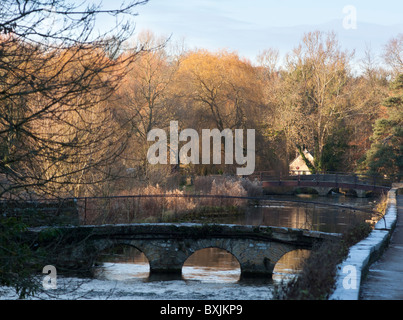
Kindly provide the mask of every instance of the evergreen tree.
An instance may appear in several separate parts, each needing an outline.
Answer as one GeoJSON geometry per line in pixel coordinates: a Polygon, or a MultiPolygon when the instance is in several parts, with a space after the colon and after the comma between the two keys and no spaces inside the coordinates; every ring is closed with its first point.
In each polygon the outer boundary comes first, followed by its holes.
{"type": "Polygon", "coordinates": [[[375,122],[373,130],[372,143],[371,147],[366,154],[365,163],[369,174],[381,174],[397,178],[398,179],[402,176],[403,164],[403,130],[402,126],[403,122],[403,74],[399,74],[391,84],[390,89],[390,96],[385,100],[384,105],[387,109],[387,115],[379,119],[375,122]]]}

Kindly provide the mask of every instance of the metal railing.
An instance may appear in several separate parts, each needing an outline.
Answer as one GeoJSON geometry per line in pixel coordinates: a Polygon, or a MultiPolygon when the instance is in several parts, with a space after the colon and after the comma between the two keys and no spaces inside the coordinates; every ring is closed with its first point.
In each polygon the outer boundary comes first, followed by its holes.
{"type": "Polygon", "coordinates": [[[98,197],[89,197],[75,198],[80,218],[80,224],[132,223],[133,222],[163,222],[175,217],[179,217],[183,215],[195,213],[212,212],[220,213],[231,212],[237,212],[250,204],[258,205],[275,205],[287,203],[288,205],[300,206],[326,207],[335,209],[356,211],[374,214],[373,210],[366,208],[361,208],[347,205],[326,203],[325,202],[287,199],[278,199],[260,196],[261,197],[218,195],[188,194],[161,194],[145,195],[139,194],[137,195],[98,197]]]}
{"type": "Polygon", "coordinates": [[[3,216],[20,216],[29,217],[25,213],[32,215],[36,225],[45,223],[47,218],[50,224],[56,222],[64,224],[96,224],[119,223],[167,221],[171,218],[194,213],[212,212],[221,213],[235,212],[245,209],[250,203],[269,206],[287,203],[296,206],[318,206],[345,210],[358,211],[373,214],[373,210],[351,206],[317,201],[310,201],[298,199],[281,199],[264,196],[244,196],[170,193],[162,194],[141,194],[117,196],[106,196],[84,197],[52,199],[39,199],[34,201],[18,202],[4,200],[0,202],[0,211],[3,216]]]}
{"type": "Polygon", "coordinates": [[[385,187],[390,188],[393,182],[395,182],[401,178],[399,177],[387,177],[380,175],[375,175],[363,173],[330,172],[326,172],[311,174],[307,172],[296,171],[289,174],[283,174],[280,172],[277,173],[272,171],[259,171],[248,177],[253,180],[279,182],[286,181],[313,181],[318,183],[325,182],[331,182],[337,184],[344,184],[343,183],[357,186],[360,185],[370,185],[376,187],[385,187]]]}

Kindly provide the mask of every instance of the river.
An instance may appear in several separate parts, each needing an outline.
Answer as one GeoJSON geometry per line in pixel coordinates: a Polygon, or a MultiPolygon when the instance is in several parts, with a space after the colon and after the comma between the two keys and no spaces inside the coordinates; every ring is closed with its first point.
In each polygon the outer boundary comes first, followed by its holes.
{"type": "MultiPolygon", "coordinates": [[[[308,250],[296,250],[285,255],[276,265],[272,278],[241,279],[239,264],[233,256],[224,250],[213,248],[204,249],[196,252],[184,263],[181,278],[161,278],[149,277],[149,267],[146,256],[134,248],[123,247],[104,254],[100,259],[93,278],[57,277],[57,289],[40,292],[36,298],[41,299],[81,299],[102,300],[106,299],[119,300],[210,300],[269,300],[273,297],[274,284],[298,274],[300,262],[310,254],[308,250]]],[[[303,202],[298,203],[286,202],[270,202],[251,207],[242,215],[216,217],[214,222],[221,223],[252,225],[266,225],[308,229],[329,232],[341,232],[354,221],[361,221],[371,218],[367,213],[323,205],[311,205],[304,202],[311,201],[364,208],[372,208],[375,204],[376,198],[367,198],[363,199],[338,195],[325,197],[306,196],[296,197],[276,197],[277,200],[298,200],[303,202]]],[[[8,299],[13,299],[13,294],[11,290],[5,289],[2,296],[8,299]]]]}

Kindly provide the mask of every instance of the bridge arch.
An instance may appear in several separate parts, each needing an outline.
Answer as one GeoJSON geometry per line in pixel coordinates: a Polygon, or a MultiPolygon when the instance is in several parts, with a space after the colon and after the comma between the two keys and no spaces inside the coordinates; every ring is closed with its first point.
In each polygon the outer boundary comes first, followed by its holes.
{"type": "MultiPolygon", "coordinates": [[[[86,251],[89,253],[88,259],[90,259],[89,263],[91,267],[93,267],[100,255],[103,253],[118,247],[124,246],[133,248],[137,250],[144,255],[144,256],[147,261],[150,265],[150,259],[149,259],[147,250],[142,246],[140,242],[126,239],[110,239],[106,238],[104,239],[98,239],[91,241],[91,243],[87,248],[89,248],[91,252],[86,251]]],[[[81,249],[80,247],[77,248],[81,249]]]]}
{"type": "Polygon", "coordinates": [[[192,253],[185,261],[184,265],[193,257],[197,254],[202,252],[203,251],[210,249],[216,249],[233,257],[237,264],[240,266],[240,263],[235,255],[231,252],[225,249],[218,247],[214,246],[210,246],[208,247],[204,247],[206,248],[199,249],[192,253]]]}
{"type": "Polygon", "coordinates": [[[98,252],[93,260],[92,275],[98,278],[103,278],[117,280],[124,280],[134,278],[148,278],[150,273],[149,262],[145,254],[133,245],[125,243],[111,243],[111,245],[107,247],[102,251],[98,252]]]}
{"type": "Polygon", "coordinates": [[[100,252],[118,245],[128,245],[134,247],[143,253],[149,262],[150,268],[150,274],[161,273],[172,273],[181,274],[183,266],[186,261],[191,255],[200,250],[208,248],[216,248],[224,250],[230,253],[239,263],[242,277],[254,276],[271,275],[277,262],[287,253],[296,249],[295,245],[279,242],[272,242],[249,239],[239,239],[236,241],[230,238],[204,238],[200,239],[172,239],[164,241],[158,240],[150,240],[98,239],[93,242],[92,249],[94,252],[100,252]]]}
{"type": "Polygon", "coordinates": [[[241,276],[241,265],[235,256],[230,251],[215,247],[210,247],[195,251],[185,262],[182,267],[182,278],[187,279],[208,280],[212,278],[219,279],[226,282],[229,281],[233,282],[239,280],[241,276]]]}
{"type": "Polygon", "coordinates": [[[302,269],[302,264],[305,259],[308,258],[311,252],[311,249],[294,249],[284,254],[277,262],[274,268],[273,273],[273,279],[280,280],[289,275],[297,273],[302,269]]]}
{"type": "Polygon", "coordinates": [[[148,260],[144,253],[138,248],[130,243],[115,242],[108,246],[98,253],[97,260],[101,261],[105,259],[104,258],[112,260],[115,262],[120,262],[124,260],[129,260],[131,257],[133,262],[138,257],[138,253],[145,257],[145,259],[148,263],[148,260]]]}
{"type": "Polygon", "coordinates": [[[360,189],[352,188],[353,187],[349,188],[340,188],[340,192],[346,195],[350,195],[355,196],[360,198],[364,198],[370,193],[372,193],[372,191],[368,191],[360,189]]]}
{"type": "Polygon", "coordinates": [[[318,190],[314,187],[304,187],[296,186],[298,187],[294,187],[293,192],[297,194],[319,194],[318,190]]]}

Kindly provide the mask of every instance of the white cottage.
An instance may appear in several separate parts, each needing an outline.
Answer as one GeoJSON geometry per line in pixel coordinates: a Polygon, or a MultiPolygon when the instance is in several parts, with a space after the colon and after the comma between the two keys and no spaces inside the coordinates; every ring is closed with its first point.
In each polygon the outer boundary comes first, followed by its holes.
{"type": "MultiPolygon", "coordinates": [[[[305,162],[300,154],[290,163],[289,167],[290,175],[307,174],[311,174],[309,169],[305,162]]],[[[305,157],[313,164],[314,159],[312,155],[305,149],[304,152],[305,157]]]]}

